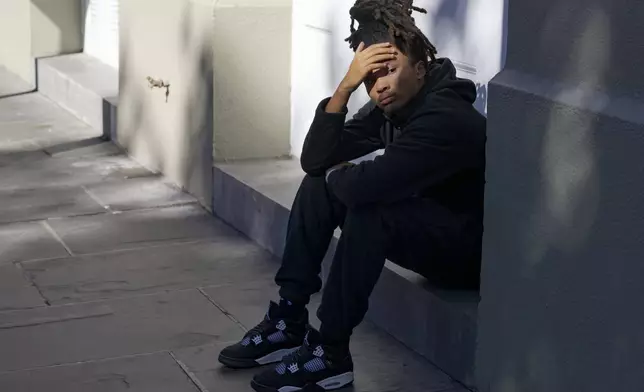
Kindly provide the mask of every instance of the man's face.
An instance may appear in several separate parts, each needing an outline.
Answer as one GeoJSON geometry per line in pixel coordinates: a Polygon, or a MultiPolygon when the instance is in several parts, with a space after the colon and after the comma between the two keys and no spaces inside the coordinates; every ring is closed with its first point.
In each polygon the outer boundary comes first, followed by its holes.
{"type": "Polygon", "coordinates": [[[397,50],[397,59],[385,62],[385,67],[371,74],[365,79],[364,84],[370,97],[385,113],[390,115],[402,108],[418,93],[423,86],[426,71],[422,62],[413,63],[408,56],[404,55],[398,48],[394,48],[397,50]]]}

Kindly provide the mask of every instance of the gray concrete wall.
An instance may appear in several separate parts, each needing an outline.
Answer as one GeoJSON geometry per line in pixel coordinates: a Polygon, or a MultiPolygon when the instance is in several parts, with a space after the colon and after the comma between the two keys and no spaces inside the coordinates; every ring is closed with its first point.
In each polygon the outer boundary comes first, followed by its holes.
{"type": "Polygon", "coordinates": [[[482,392],[593,392],[641,390],[644,380],[644,284],[644,199],[644,142],[643,87],[644,46],[642,42],[644,5],[638,2],[591,0],[515,0],[510,4],[507,66],[491,83],[488,107],[488,160],[485,233],[477,361],[478,386],[482,392]]]}
{"type": "Polygon", "coordinates": [[[83,48],[81,0],[31,0],[31,53],[34,58],[64,54],[81,52],[83,48]]]}
{"type": "Polygon", "coordinates": [[[213,0],[128,0],[121,2],[120,17],[120,70],[118,122],[118,142],[128,149],[135,158],[145,165],[162,172],[172,181],[182,186],[197,197],[208,207],[211,203],[212,181],[213,109],[213,0]],[[166,103],[165,90],[148,88],[147,76],[170,82],[170,94],[166,103]]]}
{"type": "Polygon", "coordinates": [[[30,5],[29,0],[2,0],[0,15],[0,64],[10,72],[27,82],[31,86],[35,87],[35,82],[34,63],[32,59],[31,52],[30,5]]]}
{"type": "Polygon", "coordinates": [[[291,50],[291,29],[292,9],[291,0],[219,0],[215,7],[214,44],[215,117],[214,139],[215,159],[222,160],[280,157],[290,154],[291,50]]]}

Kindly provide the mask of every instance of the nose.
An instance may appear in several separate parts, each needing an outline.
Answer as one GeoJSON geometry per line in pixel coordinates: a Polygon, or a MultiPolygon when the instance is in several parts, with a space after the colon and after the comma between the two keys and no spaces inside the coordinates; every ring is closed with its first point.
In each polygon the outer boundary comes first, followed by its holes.
{"type": "Polygon", "coordinates": [[[389,84],[382,80],[385,78],[380,78],[376,84],[376,92],[378,92],[378,94],[381,94],[389,90],[389,84]]]}
{"type": "Polygon", "coordinates": [[[376,92],[379,94],[381,94],[389,90],[389,86],[384,77],[383,79],[382,77],[378,79],[375,86],[376,92]]]}

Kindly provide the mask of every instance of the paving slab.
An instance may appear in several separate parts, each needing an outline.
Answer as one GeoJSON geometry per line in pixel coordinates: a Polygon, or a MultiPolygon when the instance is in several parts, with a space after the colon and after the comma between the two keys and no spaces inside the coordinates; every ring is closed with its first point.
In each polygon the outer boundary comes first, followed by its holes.
{"type": "Polygon", "coordinates": [[[44,391],[77,392],[196,392],[199,391],[168,353],[158,353],[153,354],[68,365],[0,374],[0,391],[44,391]]]}
{"type": "Polygon", "coordinates": [[[46,229],[43,223],[39,222],[30,222],[5,225],[0,225],[0,265],[10,263],[32,260],[51,258],[64,257],[69,255],[62,244],[46,229]]]}
{"type": "Polygon", "coordinates": [[[123,151],[117,146],[111,142],[105,140],[101,137],[93,137],[84,139],[71,141],[67,143],[63,143],[45,147],[44,151],[49,155],[56,158],[68,158],[91,157],[96,157],[122,155],[123,151]]]}
{"type": "Polygon", "coordinates": [[[49,307],[29,310],[0,313],[0,372],[25,369],[154,352],[215,343],[219,341],[229,341],[240,333],[240,328],[212,304],[198,290],[184,290],[108,301],[49,307]]]}
{"type": "Polygon", "coordinates": [[[176,187],[166,182],[161,177],[149,177],[147,178],[137,178],[119,182],[104,183],[90,186],[87,188],[98,199],[113,210],[122,211],[193,203],[198,203],[195,198],[176,187]]]}
{"type": "MultiPolygon", "coordinates": [[[[453,389],[456,384],[445,374],[419,356],[413,353],[389,336],[379,331],[368,323],[357,328],[352,345],[352,352],[355,368],[355,381],[353,386],[341,391],[372,392],[390,392],[394,391],[417,392],[442,392],[453,389]]],[[[219,342],[214,344],[175,350],[173,351],[178,360],[182,362],[208,391],[249,391],[249,382],[258,369],[242,370],[233,370],[223,367],[217,360],[218,353],[229,343],[219,342]]]]}
{"type": "Polygon", "coordinates": [[[219,353],[228,343],[208,345],[186,349],[174,350],[175,357],[194,375],[201,387],[209,392],[225,391],[230,392],[251,392],[250,382],[253,377],[258,371],[258,369],[248,369],[234,370],[221,366],[217,360],[219,353]]]}
{"type": "MultiPolygon", "coordinates": [[[[451,378],[421,356],[411,351],[388,334],[384,333],[368,322],[364,322],[356,330],[352,339],[351,348],[356,368],[356,383],[352,390],[368,392],[389,391],[432,392],[442,391],[458,386],[451,378]]],[[[268,281],[256,282],[209,288],[203,289],[218,305],[249,329],[260,321],[267,309],[269,299],[276,296],[277,290],[274,283],[268,281]]],[[[212,361],[223,345],[219,344],[205,347],[177,351],[177,357],[187,365],[209,389],[222,382],[229,382],[231,386],[240,388],[250,380],[248,372],[242,372],[240,377],[234,372],[222,369],[212,361]]],[[[315,327],[319,327],[319,321],[315,315],[320,299],[320,295],[314,295],[309,306],[310,320],[315,327]]]]}
{"type": "Polygon", "coordinates": [[[97,255],[35,262],[23,263],[23,268],[50,303],[55,304],[121,297],[156,292],[163,290],[189,288],[213,285],[230,284],[247,281],[271,280],[279,266],[271,255],[244,237],[227,237],[222,241],[164,246],[128,251],[120,251],[97,255]]]}
{"type": "Polygon", "coordinates": [[[0,311],[34,308],[46,305],[43,299],[36,288],[23,277],[23,272],[17,266],[11,265],[2,265],[0,268],[0,311]]]}
{"type": "Polygon", "coordinates": [[[177,207],[154,209],[121,213],[112,215],[102,215],[51,220],[49,223],[60,237],[70,248],[76,254],[100,253],[106,251],[124,249],[134,249],[167,243],[230,238],[238,238],[240,234],[219,220],[214,218],[199,206],[182,206],[177,207]]]}
{"type": "Polygon", "coordinates": [[[19,165],[28,162],[33,162],[37,160],[43,160],[49,157],[44,151],[27,151],[17,150],[19,151],[5,152],[0,152],[0,167],[3,167],[13,165],[19,165]]]}
{"type": "Polygon", "coordinates": [[[0,141],[3,145],[10,143],[28,142],[32,145],[40,148],[52,146],[62,143],[100,136],[100,132],[63,110],[52,102],[36,94],[29,94],[24,96],[8,98],[0,100],[0,141]]]}
{"type": "MultiPolygon", "coordinates": [[[[15,154],[25,152],[36,152],[41,149],[39,145],[34,141],[29,140],[9,141],[2,140],[0,133],[0,154],[5,155],[15,154]]],[[[13,162],[9,161],[2,165],[0,167],[7,166],[13,162]]]]}
{"type": "Polygon", "coordinates": [[[41,94],[37,93],[31,93],[18,96],[0,99],[0,122],[6,125],[15,124],[22,124],[27,127],[36,125],[49,124],[60,124],[62,132],[64,126],[69,126],[73,128],[78,128],[83,127],[88,130],[92,129],[86,124],[70,113],[64,110],[58,105],[41,94]]]}
{"type": "Polygon", "coordinates": [[[81,140],[85,137],[99,136],[98,133],[87,125],[75,119],[59,118],[54,118],[46,120],[25,118],[27,119],[21,120],[0,121],[2,125],[2,129],[0,133],[3,141],[19,141],[30,140],[37,144],[45,143],[50,140],[65,140],[59,137],[65,137],[74,136],[77,140],[81,140]]]}
{"type": "MultiPolygon", "coordinates": [[[[241,281],[231,285],[224,285],[216,287],[205,287],[203,290],[217,305],[226,310],[247,329],[254,327],[260,321],[268,309],[269,301],[279,299],[278,292],[278,288],[272,278],[247,282],[241,281]]],[[[319,295],[315,295],[308,308],[311,314],[310,320],[319,324],[315,315],[319,301],[319,295]]]]}
{"type": "Polygon", "coordinates": [[[40,161],[29,162],[19,165],[0,167],[0,177],[2,181],[0,185],[0,190],[33,189],[47,187],[56,187],[89,185],[109,181],[121,181],[133,176],[133,172],[138,176],[146,173],[151,176],[153,174],[127,157],[121,156],[90,157],[78,158],[51,158],[44,163],[40,161]]]}
{"type": "Polygon", "coordinates": [[[80,187],[49,187],[42,189],[0,190],[0,223],[40,220],[51,218],[104,213],[106,209],[89,196],[87,192],[80,187]]]}

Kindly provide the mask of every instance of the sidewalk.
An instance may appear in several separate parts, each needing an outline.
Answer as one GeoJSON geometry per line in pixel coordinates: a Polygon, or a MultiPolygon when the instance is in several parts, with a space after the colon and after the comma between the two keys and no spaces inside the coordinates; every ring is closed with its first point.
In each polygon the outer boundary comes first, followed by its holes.
{"type": "MultiPolygon", "coordinates": [[[[248,384],[254,371],[232,371],[221,368],[216,359],[219,349],[238,338],[261,318],[269,301],[276,293],[272,279],[279,262],[258,246],[202,209],[191,196],[181,192],[121,154],[113,145],[100,141],[99,133],[36,93],[0,99],[0,392],[52,391],[57,392],[147,392],[250,391],[248,384]]],[[[439,369],[366,322],[357,330],[352,346],[357,371],[354,391],[465,392],[439,369]]]]}

